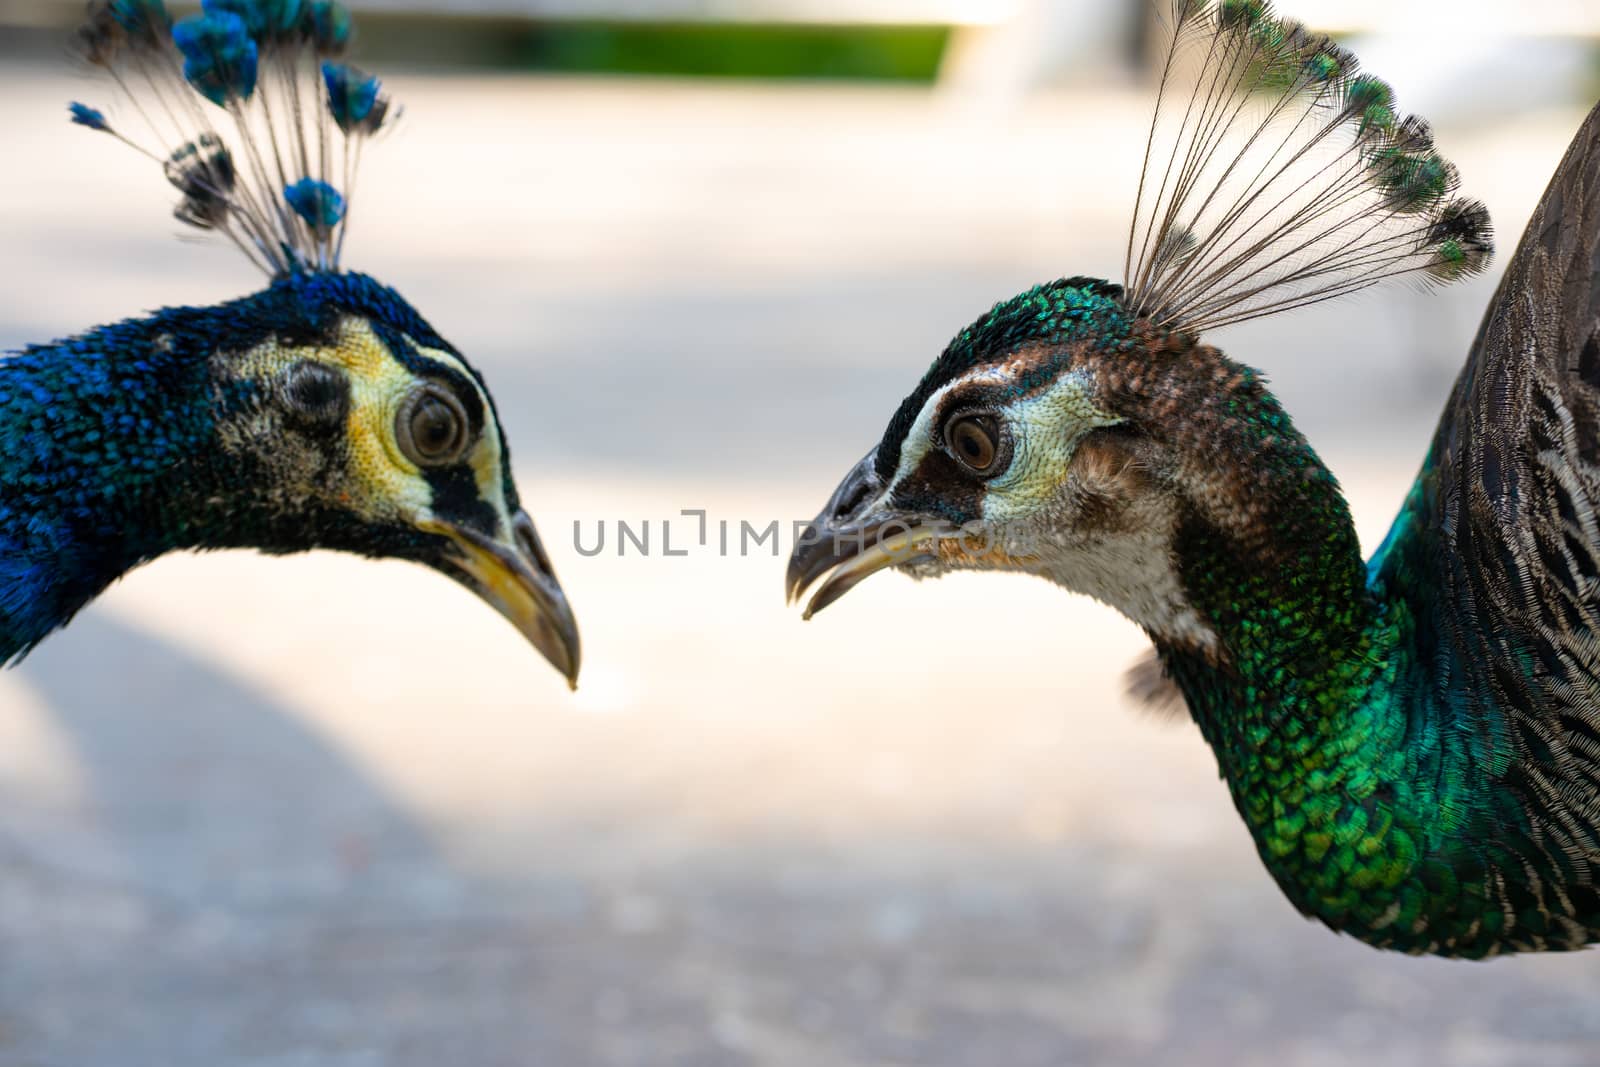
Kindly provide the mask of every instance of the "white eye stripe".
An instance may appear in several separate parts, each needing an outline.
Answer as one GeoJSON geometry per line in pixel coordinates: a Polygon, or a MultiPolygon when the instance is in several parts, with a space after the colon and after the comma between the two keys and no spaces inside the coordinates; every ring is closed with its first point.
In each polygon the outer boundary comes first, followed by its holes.
{"type": "Polygon", "coordinates": [[[414,350],[418,355],[451,371],[472,388],[484,410],[486,423],[491,409],[486,392],[470,369],[457,357],[445,351],[418,345],[408,337],[414,350]]]}
{"type": "Polygon", "coordinates": [[[942,433],[934,433],[934,421],[940,416],[944,398],[954,391],[982,383],[1004,384],[1011,379],[1005,365],[987,364],[974,369],[944,385],[928,397],[902,444],[896,471],[889,484],[890,490],[915,471],[931,450],[942,445],[942,433]]]}
{"type": "MultiPolygon", "coordinates": [[[[999,412],[1002,419],[1019,431],[1038,422],[1058,425],[1073,444],[1089,429],[1121,421],[1092,402],[1092,378],[1086,371],[1077,370],[1066,373],[1042,390],[987,408],[999,412]],[[1036,413],[1036,417],[1020,420],[1006,417],[1019,411],[1036,413]]],[[[896,471],[890,483],[891,489],[913,473],[932,450],[942,446],[942,426],[936,434],[935,422],[944,416],[944,400],[953,392],[984,384],[1013,384],[1019,369],[1013,361],[976,368],[942,386],[927,399],[903,442],[896,471]]],[[[1025,469],[1023,450],[1029,447],[1028,432],[1015,432],[1016,452],[1009,471],[1001,475],[993,485],[1004,485],[1007,480],[1021,477],[1025,469]]]]}
{"type": "Polygon", "coordinates": [[[916,470],[926,456],[937,445],[932,423],[940,410],[943,398],[968,380],[964,378],[942,387],[929,397],[923,406],[902,444],[896,471],[890,482],[890,489],[896,486],[916,470]]]}

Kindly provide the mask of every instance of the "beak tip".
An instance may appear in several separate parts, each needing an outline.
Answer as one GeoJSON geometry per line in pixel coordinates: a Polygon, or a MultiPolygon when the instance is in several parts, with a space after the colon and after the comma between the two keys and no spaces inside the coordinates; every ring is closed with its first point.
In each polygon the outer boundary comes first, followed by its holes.
{"type": "Polygon", "coordinates": [[[569,616],[565,621],[566,625],[559,634],[553,635],[555,639],[552,644],[560,651],[553,656],[549,650],[541,648],[547,659],[563,677],[567,683],[569,692],[577,692],[581,668],[581,662],[575,621],[569,616]]]}
{"type": "Polygon", "coordinates": [[[513,518],[510,537],[494,537],[467,526],[430,519],[422,528],[448,538],[456,547],[448,573],[463,583],[510,621],[529,643],[565,678],[571,690],[576,691],[581,659],[577,622],[530,519],[519,510],[513,518]]]}

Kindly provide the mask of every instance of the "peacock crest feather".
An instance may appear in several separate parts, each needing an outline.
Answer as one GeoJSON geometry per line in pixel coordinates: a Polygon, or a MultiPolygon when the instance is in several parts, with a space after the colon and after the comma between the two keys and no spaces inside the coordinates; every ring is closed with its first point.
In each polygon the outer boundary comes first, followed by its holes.
{"type": "Polygon", "coordinates": [[[1169,41],[1124,260],[1128,306],[1136,315],[1195,333],[1353,293],[1393,277],[1445,284],[1482,271],[1491,259],[1492,243],[1488,212],[1476,201],[1456,198],[1458,171],[1438,153],[1426,121],[1399,113],[1391,86],[1362,70],[1349,50],[1291,20],[1276,18],[1264,0],[1175,0],[1168,14],[1169,41]]]}
{"type": "Polygon", "coordinates": [[[123,142],[157,164],[179,196],[174,215],[185,224],[224,236],[270,278],[262,292],[216,305],[168,307],[0,359],[0,666],[15,662],[128,571],[171,551],[252,548],[274,554],[327,549],[425,564],[468,588],[512,622],[571,682],[580,665],[576,623],[514,485],[507,443],[484,379],[398,292],[370,277],[340,269],[357,173],[365,143],[393,125],[398,113],[376,78],[345,62],[353,21],[339,0],[203,0],[200,12],[174,20],[161,0],[95,0],[77,37],[84,57],[110,79],[120,95],[118,119],[82,102],[69,105],[72,122],[123,142]]]}
{"type": "Polygon", "coordinates": [[[204,0],[201,12],[174,21],[161,0],[96,0],[78,36],[84,57],[111,77],[134,123],[113,125],[102,110],[74,102],[69,106],[72,122],[113,137],[155,161],[181,196],[174,215],[188,225],[222,234],[271,277],[339,269],[363,145],[400,116],[378,79],[342,61],[352,38],[351,14],[338,0],[204,0]]]}

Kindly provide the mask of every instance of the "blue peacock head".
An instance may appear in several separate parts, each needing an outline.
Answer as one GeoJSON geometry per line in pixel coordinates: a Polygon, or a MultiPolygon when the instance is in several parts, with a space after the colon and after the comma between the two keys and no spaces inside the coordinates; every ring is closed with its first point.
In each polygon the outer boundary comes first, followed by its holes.
{"type": "Polygon", "coordinates": [[[100,333],[97,357],[155,367],[187,425],[202,431],[193,455],[156,464],[184,484],[184,509],[140,555],[177,547],[249,546],[280,553],[320,547],[424,562],[466,585],[508,617],[570,681],[578,676],[579,646],[575,623],[546,553],[520,503],[495,405],[481,375],[394,290],[341,266],[363,146],[391,126],[398,112],[378,79],[343,60],[353,34],[349,12],[336,0],[204,0],[200,12],[174,21],[160,0],[97,0],[79,34],[84,54],[127,95],[129,127],[82,103],[70,105],[71,121],[127,144],[157,162],[178,195],[177,219],[226,239],[270,278],[266,290],[217,307],[168,309],[139,324],[100,333]]]}

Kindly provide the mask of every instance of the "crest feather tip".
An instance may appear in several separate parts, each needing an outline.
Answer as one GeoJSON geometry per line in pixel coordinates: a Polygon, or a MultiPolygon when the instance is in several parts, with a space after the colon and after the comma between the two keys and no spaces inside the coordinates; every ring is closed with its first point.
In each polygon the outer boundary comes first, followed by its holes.
{"type": "Polygon", "coordinates": [[[1484,269],[1492,252],[1484,209],[1452,200],[1460,183],[1457,169],[1436,149],[1427,122],[1401,114],[1391,85],[1361,69],[1349,50],[1291,20],[1277,18],[1265,0],[1222,0],[1213,6],[1173,0],[1174,19],[1130,230],[1126,263],[1129,306],[1135,313],[1193,333],[1335,298],[1404,275],[1444,283],[1484,269]]]}
{"type": "Polygon", "coordinates": [[[76,102],[68,106],[73,123],[111,134],[157,162],[181,198],[173,214],[186,224],[224,234],[256,265],[272,275],[338,270],[361,143],[399,114],[376,77],[332,60],[346,52],[354,32],[350,12],[340,0],[201,0],[201,11],[174,22],[161,0],[96,0],[77,38],[87,61],[108,71],[147,128],[136,137],[111,126],[101,111],[76,102]],[[190,94],[199,95],[226,115],[234,135],[232,147],[210,125],[190,94]]]}

